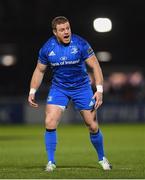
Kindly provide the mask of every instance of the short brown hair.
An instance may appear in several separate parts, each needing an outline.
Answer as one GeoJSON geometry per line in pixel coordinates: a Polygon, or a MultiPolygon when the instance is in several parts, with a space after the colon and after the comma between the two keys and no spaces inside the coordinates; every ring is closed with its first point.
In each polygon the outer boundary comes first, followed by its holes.
{"type": "Polygon", "coordinates": [[[56,30],[56,26],[59,24],[62,24],[70,21],[65,17],[63,16],[58,16],[56,17],[55,17],[52,21],[51,25],[53,30],[56,30]]]}

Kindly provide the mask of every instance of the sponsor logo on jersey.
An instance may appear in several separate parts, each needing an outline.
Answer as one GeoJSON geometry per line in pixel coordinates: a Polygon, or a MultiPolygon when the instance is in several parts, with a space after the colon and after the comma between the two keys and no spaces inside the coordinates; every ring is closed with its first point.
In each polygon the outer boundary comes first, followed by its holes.
{"type": "Polygon", "coordinates": [[[56,54],[55,55],[54,51],[52,51],[47,55],[50,56],[55,56],[56,54]]]}
{"type": "Polygon", "coordinates": [[[60,56],[60,60],[64,61],[68,59],[67,58],[66,56],[62,56],[61,58],[60,56]]]}
{"type": "Polygon", "coordinates": [[[51,63],[51,66],[58,66],[67,65],[78,64],[80,61],[80,59],[73,61],[65,61],[59,62],[51,63]]]}
{"type": "Polygon", "coordinates": [[[90,46],[88,50],[87,49],[88,54],[94,53],[93,52],[93,50],[90,46]]]}

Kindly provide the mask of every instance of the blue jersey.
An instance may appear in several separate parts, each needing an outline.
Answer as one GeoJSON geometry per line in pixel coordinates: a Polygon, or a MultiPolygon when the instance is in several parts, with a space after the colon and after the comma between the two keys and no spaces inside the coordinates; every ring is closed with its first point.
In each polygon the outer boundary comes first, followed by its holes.
{"type": "Polygon", "coordinates": [[[48,65],[49,63],[51,67],[53,72],[52,85],[59,86],[57,87],[68,89],[75,89],[90,84],[90,81],[87,72],[85,62],[85,60],[94,54],[94,52],[88,42],[79,36],[74,34],[72,34],[70,43],[66,45],[59,42],[58,41],[55,36],[52,36],[42,47],[39,52],[39,54],[38,61],[43,64],[48,65]]]}

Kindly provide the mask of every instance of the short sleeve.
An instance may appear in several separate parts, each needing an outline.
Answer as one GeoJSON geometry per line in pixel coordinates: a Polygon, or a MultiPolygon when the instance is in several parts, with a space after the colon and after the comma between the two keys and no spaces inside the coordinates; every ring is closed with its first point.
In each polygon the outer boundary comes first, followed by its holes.
{"type": "Polygon", "coordinates": [[[48,64],[47,53],[47,48],[43,46],[39,51],[38,59],[38,63],[39,62],[46,65],[48,64]]]}
{"type": "Polygon", "coordinates": [[[93,54],[94,56],[94,52],[92,48],[89,43],[85,40],[83,40],[82,45],[82,55],[84,60],[85,60],[92,56],[93,54]]]}

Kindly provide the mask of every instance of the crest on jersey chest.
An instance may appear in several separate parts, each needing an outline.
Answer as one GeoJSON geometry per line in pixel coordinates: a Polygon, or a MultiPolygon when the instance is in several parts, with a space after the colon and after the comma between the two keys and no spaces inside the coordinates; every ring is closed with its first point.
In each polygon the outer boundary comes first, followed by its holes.
{"type": "Polygon", "coordinates": [[[77,54],[78,53],[78,49],[77,46],[70,46],[71,48],[71,52],[69,53],[73,54],[77,54]]]}

